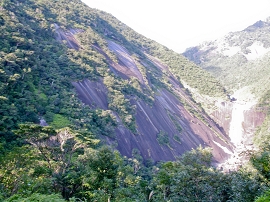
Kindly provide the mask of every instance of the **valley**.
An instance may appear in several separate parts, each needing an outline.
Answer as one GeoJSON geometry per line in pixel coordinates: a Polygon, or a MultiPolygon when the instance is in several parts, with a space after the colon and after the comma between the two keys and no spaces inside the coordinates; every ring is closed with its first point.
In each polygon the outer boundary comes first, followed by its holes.
{"type": "Polygon", "coordinates": [[[269,78],[269,20],[256,23],[244,30],[229,34],[220,39],[189,48],[184,54],[179,54],[156,42],[141,35],[108,13],[88,7],[79,0],[5,0],[0,3],[0,171],[0,201],[107,201],[116,202],[143,201],[254,201],[270,193],[269,134],[270,129],[269,108],[270,91],[269,78]]]}

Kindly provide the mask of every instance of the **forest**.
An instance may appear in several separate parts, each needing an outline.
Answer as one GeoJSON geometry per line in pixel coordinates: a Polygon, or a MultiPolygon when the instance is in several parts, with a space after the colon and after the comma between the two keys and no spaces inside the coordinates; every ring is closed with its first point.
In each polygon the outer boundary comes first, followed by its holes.
{"type": "MultiPolygon", "coordinates": [[[[172,93],[171,84],[167,82],[166,77],[160,78],[163,73],[148,64],[149,70],[140,65],[143,76],[148,77],[151,82],[142,87],[136,77],[128,81],[115,76],[109,69],[107,60],[94,46],[100,47],[111,58],[117,62],[117,57],[108,47],[107,39],[119,42],[134,53],[134,58],[146,61],[145,55],[141,53],[142,48],[147,54],[158,57],[167,65],[179,81],[183,80],[190,86],[197,89],[199,93],[216,97],[226,97],[226,91],[214,77],[182,56],[155,42],[140,35],[109,14],[86,6],[79,0],[0,0],[0,177],[0,201],[8,202],[61,201],[112,201],[118,202],[141,201],[230,201],[243,202],[254,201],[259,202],[270,201],[270,176],[269,111],[263,126],[257,130],[255,141],[259,149],[251,153],[249,163],[235,171],[225,172],[214,167],[211,148],[198,147],[188,151],[174,161],[160,162],[142,158],[140,151],[133,149],[131,157],[124,156],[112,145],[107,145],[103,138],[115,136],[115,129],[118,123],[112,111],[117,112],[125,127],[134,132],[136,128],[134,107],[128,98],[135,97],[143,100],[151,106],[156,92],[163,87],[172,93]],[[102,79],[108,91],[108,110],[89,107],[80,101],[71,82],[80,81],[86,78],[95,81],[102,79]],[[61,43],[55,38],[56,22],[65,32],[71,28],[84,30],[75,36],[81,47],[78,51],[68,47],[66,40],[61,43]],[[39,125],[41,119],[47,120],[48,126],[39,125]]],[[[260,108],[269,108],[269,91],[260,101],[260,108]]],[[[168,144],[165,133],[161,131],[158,137],[161,144],[168,144]]],[[[179,133],[182,128],[178,126],[179,133]]]]}

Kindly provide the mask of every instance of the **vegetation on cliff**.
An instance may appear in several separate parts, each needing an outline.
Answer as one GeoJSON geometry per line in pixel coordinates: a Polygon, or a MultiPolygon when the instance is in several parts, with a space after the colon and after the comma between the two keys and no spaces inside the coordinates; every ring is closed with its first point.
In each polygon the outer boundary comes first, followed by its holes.
{"type": "MultiPolygon", "coordinates": [[[[161,45],[138,34],[109,14],[85,6],[78,0],[1,0],[0,5],[0,153],[0,201],[7,201],[135,201],[252,201],[267,189],[269,180],[263,171],[241,169],[237,172],[225,174],[211,166],[212,155],[210,150],[199,148],[187,153],[174,162],[162,162],[155,164],[150,160],[144,160],[136,149],[130,158],[124,157],[112,147],[104,146],[101,136],[112,137],[118,122],[112,112],[118,113],[122,123],[132,131],[137,131],[134,119],[134,107],[128,98],[141,99],[152,105],[154,93],[160,88],[172,89],[165,71],[161,72],[151,64],[146,54],[150,54],[161,59],[178,79],[180,83],[184,81],[190,86],[197,89],[200,93],[211,96],[224,96],[224,89],[213,77],[181,56],[161,45]],[[147,69],[138,65],[144,78],[148,77],[150,82],[145,82],[145,86],[141,85],[137,79],[123,80],[110,71],[106,56],[117,62],[115,54],[108,49],[107,39],[123,44],[133,55],[134,59],[138,58],[150,67],[147,69]],[[109,111],[87,106],[78,99],[71,82],[87,79],[94,81],[102,79],[108,90],[109,111]],[[74,37],[81,50],[69,49],[67,41],[60,43],[55,37],[57,26],[67,32],[71,29],[82,30],[74,37]],[[40,126],[39,121],[44,118],[50,126],[40,126]],[[96,48],[101,48],[104,53],[99,52],[96,48]]],[[[170,145],[166,133],[161,130],[158,136],[160,144],[170,145]]],[[[255,168],[259,168],[265,163],[254,157],[255,168]]],[[[176,124],[178,131],[182,131],[181,126],[176,124]]]]}

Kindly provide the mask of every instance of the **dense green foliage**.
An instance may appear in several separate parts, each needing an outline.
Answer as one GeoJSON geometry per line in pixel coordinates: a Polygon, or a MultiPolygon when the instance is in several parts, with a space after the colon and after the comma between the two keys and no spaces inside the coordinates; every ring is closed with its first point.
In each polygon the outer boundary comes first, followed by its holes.
{"type": "MultiPolygon", "coordinates": [[[[212,76],[179,55],[161,45],[138,34],[109,14],[87,7],[78,0],[2,0],[0,4],[0,154],[0,200],[8,202],[15,201],[116,201],[238,201],[252,201],[267,190],[269,179],[268,172],[269,168],[268,153],[255,154],[252,162],[257,170],[243,170],[226,174],[211,166],[212,157],[209,149],[198,148],[184,155],[175,162],[170,162],[153,164],[152,160],[144,161],[136,149],[131,158],[122,157],[115,149],[101,144],[101,134],[114,138],[114,130],[117,123],[112,112],[117,113],[124,125],[136,134],[135,111],[131,99],[141,99],[152,105],[154,92],[159,88],[171,89],[168,72],[162,72],[154,66],[147,54],[160,58],[177,77],[180,82],[184,82],[193,88],[197,88],[200,93],[212,96],[223,96],[224,90],[212,76]],[[130,52],[142,74],[146,86],[141,85],[137,79],[124,80],[114,75],[109,69],[106,58],[117,61],[116,56],[108,49],[106,39],[116,41],[126,47],[130,52]],[[84,105],[77,97],[71,82],[85,79],[95,81],[102,80],[108,91],[108,111],[84,105]],[[79,51],[66,47],[67,42],[61,43],[55,39],[56,27],[54,23],[60,26],[63,31],[73,28],[84,30],[75,36],[81,46],[79,51]],[[43,127],[37,124],[43,117],[50,126],[43,127]],[[94,46],[103,48],[104,54],[97,52],[94,46]],[[145,66],[138,61],[143,61],[145,66]]],[[[160,145],[171,147],[166,131],[160,131],[156,137],[160,145]]],[[[179,133],[184,129],[171,117],[179,133]]],[[[173,139],[180,143],[180,139],[176,134],[173,139]]],[[[261,197],[267,197],[267,193],[261,197]]]]}
{"type": "Polygon", "coordinates": [[[38,122],[40,117],[44,116],[48,123],[51,123],[57,127],[63,127],[70,124],[75,128],[86,127],[96,134],[100,134],[107,135],[111,133],[115,124],[110,113],[103,113],[99,110],[92,110],[82,104],[76,97],[71,81],[75,81],[79,79],[88,78],[94,79],[100,74],[96,72],[95,67],[99,67],[100,71],[107,66],[100,56],[95,52],[80,52],[69,49],[55,40],[52,23],[57,21],[57,5],[62,5],[55,1],[28,1],[24,3],[8,1],[3,1],[0,14],[3,21],[0,35],[1,41],[0,59],[1,79],[1,128],[1,136],[10,141],[15,138],[12,134],[12,129],[16,128],[19,122],[38,122]],[[76,62],[74,58],[82,58],[76,62]],[[37,11],[40,15],[35,15],[37,11]]]}
{"type": "Polygon", "coordinates": [[[160,145],[168,145],[169,147],[170,141],[169,143],[169,138],[167,133],[163,131],[160,131],[157,135],[157,140],[160,145]]]}
{"type": "Polygon", "coordinates": [[[199,148],[184,155],[175,162],[167,162],[154,166],[149,162],[142,163],[142,159],[137,151],[134,151],[133,158],[127,159],[120,156],[118,152],[105,147],[97,147],[96,142],[91,135],[86,142],[85,135],[78,131],[72,131],[67,128],[61,130],[51,135],[45,132],[52,130],[49,128],[42,128],[32,125],[22,125],[17,132],[26,141],[31,144],[27,146],[14,148],[14,150],[5,153],[5,156],[1,156],[0,179],[2,184],[0,197],[7,198],[6,201],[35,201],[38,196],[41,201],[51,200],[52,201],[61,201],[61,198],[53,193],[61,194],[63,198],[73,201],[81,200],[94,201],[135,201],[252,201],[266,189],[266,185],[261,177],[251,172],[243,170],[226,174],[211,167],[211,150],[199,148]],[[36,134],[35,132],[42,129],[43,133],[36,134]],[[36,135],[30,135],[31,130],[36,135]],[[52,137],[63,137],[57,139],[52,137]]]}
{"type": "Polygon", "coordinates": [[[217,170],[210,166],[211,162],[211,150],[199,148],[187,153],[180,158],[175,162],[169,162],[162,164],[161,168],[157,175],[153,177],[154,183],[157,183],[157,189],[160,191],[154,196],[156,200],[153,201],[253,201],[256,195],[262,192],[263,187],[258,176],[255,175],[251,172],[240,170],[237,172],[232,172],[228,174],[225,174],[217,170]]]}
{"type": "Polygon", "coordinates": [[[270,190],[266,192],[261,196],[256,199],[255,202],[266,202],[270,201],[270,190]]]}
{"type": "Polygon", "coordinates": [[[46,202],[65,202],[65,201],[60,195],[50,194],[52,195],[47,195],[35,193],[28,197],[23,197],[19,195],[15,195],[4,201],[5,202],[35,202],[39,201],[46,202]]]}

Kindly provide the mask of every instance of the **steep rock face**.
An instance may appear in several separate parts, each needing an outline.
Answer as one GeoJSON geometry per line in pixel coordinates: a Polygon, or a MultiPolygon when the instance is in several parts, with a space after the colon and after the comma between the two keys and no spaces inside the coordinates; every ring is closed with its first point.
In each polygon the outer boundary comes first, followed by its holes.
{"type": "Polygon", "coordinates": [[[143,84],[144,83],[142,74],[141,73],[136,65],[134,60],[130,55],[128,51],[123,47],[116,43],[112,41],[108,41],[108,48],[112,51],[117,55],[119,61],[118,64],[115,64],[115,69],[122,73],[122,74],[127,76],[128,78],[135,77],[143,84]]]}
{"type": "MultiPolygon", "coordinates": [[[[208,125],[196,117],[190,114],[173,94],[164,89],[155,96],[155,101],[152,107],[141,100],[130,100],[136,107],[136,116],[137,134],[134,134],[123,125],[115,112],[116,117],[119,122],[119,125],[116,129],[116,135],[115,139],[107,138],[108,142],[111,143],[116,140],[118,144],[117,149],[123,154],[130,157],[133,149],[138,149],[145,159],[152,159],[156,161],[163,160],[172,160],[186,151],[199,146],[199,145],[212,147],[215,160],[220,161],[224,160],[229,156],[227,150],[232,151],[232,146],[229,145],[229,139],[225,137],[213,123],[208,123],[208,125]],[[160,133],[164,133],[169,139],[168,144],[160,144],[157,139],[160,133]],[[222,147],[227,148],[226,152],[222,147]],[[181,127],[181,131],[179,131],[179,126],[181,127]]],[[[73,83],[78,93],[79,98],[85,103],[93,107],[98,107],[108,110],[108,105],[106,95],[106,90],[102,83],[85,80],[85,81],[73,83]],[[95,88],[98,86],[102,88],[95,88]]]]}
{"type": "MultiPolygon", "coordinates": [[[[154,161],[167,160],[171,160],[187,151],[200,146],[213,148],[213,152],[214,158],[217,162],[221,162],[229,157],[233,150],[233,148],[228,137],[205,113],[200,110],[184,91],[181,85],[168,70],[168,68],[160,62],[157,58],[147,55],[149,62],[162,71],[166,71],[169,76],[169,81],[173,87],[171,92],[164,88],[158,89],[154,95],[154,100],[152,105],[148,104],[143,100],[136,97],[126,97],[135,107],[136,134],[132,133],[129,129],[125,127],[121,120],[116,112],[112,112],[117,120],[118,125],[115,131],[115,138],[104,137],[108,143],[113,144],[117,141],[117,149],[124,155],[130,157],[134,148],[139,150],[144,159],[153,159],[154,161]],[[185,103],[197,113],[201,114],[201,118],[186,109],[182,102],[185,103]]],[[[149,78],[144,78],[131,55],[120,45],[114,42],[108,41],[109,48],[116,53],[119,63],[113,62],[100,47],[93,47],[99,52],[104,55],[114,73],[124,79],[129,79],[134,76],[140,81],[141,85],[145,85],[145,80],[150,83],[149,78]]],[[[80,82],[73,82],[79,97],[84,103],[94,108],[101,108],[109,111],[107,95],[108,91],[102,81],[93,81],[85,80],[80,82]]],[[[146,69],[150,67],[146,63],[140,62],[141,65],[145,65],[146,69]]]]}
{"type": "Polygon", "coordinates": [[[253,143],[253,134],[254,134],[257,127],[261,125],[265,119],[266,115],[264,112],[260,111],[254,107],[249,110],[244,112],[244,119],[243,126],[244,134],[243,139],[246,141],[244,142],[247,146],[248,145],[253,143]]]}
{"type": "Polygon", "coordinates": [[[248,144],[251,144],[252,142],[253,135],[257,127],[261,125],[263,122],[266,114],[258,110],[253,106],[252,108],[248,109],[244,109],[240,111],[235,111],[236,108],[241,108],[241,104],[240,106],[233,102],[223,102],[223,103],[219,105],[218,109],[214,111],[211,115],[211,116],[216,122],[219,126],[223,128],[226,134],[230,135],[234,129],[232,129],[234,122],[236,122],[239,133],[239,139],[241,139],[248,144]]]}
{"type": "Polygon", "coordinates": [[[54,25],[55,29],[56,39],[59,41],[66,41],[68,47],[77,50],[81,47],[80,46],[78,42],[75,38],[74,36],[75,34],[83,32],[83,30],[77,29],[70,29],[66,31],[64,31],[55,23],[54,25]]]}
{"type": "MultiPolygon", "coordinates": [[[[124,39],[118,40],[108,32],[109,25],[104,34],[106,39],[105,43],[99,43],[94,40],[89,43],[93,51],[96,51],[103,56],[110,69],[109,74],[113,73],[118,78],[125,80],[126,85],[138,80],[137,86],[140,91],[144,91],[149,93],[152,100],[151,104],[139,96],[123,93],[118,89],[113,89],[111,86],[107,88],[108,82],[113,82],[112,77],[105,82],[100,76],[98,80],[91,81],[87,79],[72,83],[76,90],[79,98],[84,104],[88,105],[93,109],[100,109],[108,111],[114,116],[118,125],[115,130],[115,135],[103,137],[110,144],[116,145],[117,149],[123,154],[130,158],[134,149],[139,150],[144,159],[153,159],[154,161],[167,160],[173,160],[178,156],[191,149],[201,145],[204,147],[212,147],[214,158],[217,162],[222,162],[230,156],[233,150],[233,146],[230,142],[229,138],[221,127],[215,123],[191,97],[183,86],[179,81],[179,76],[176,78],[168,66],[164,65],[158,58],[141,50],[132,51],[132,45],[128,43],[127,49],[123,44],[124,39]],[[130,119],[131,114],[135,121],[135,131],[130,129],[123,118],[123,114],[116,110],[112,110],[111,103],[113,98],[109,96],[116,92],[121,93],[120,97],[124,94],[124,99],[133,105],[135,112],[128,115],[130,119]],[[107,47],[103,46],[107,43],[107,47]]],[[[65,31],[56,24],[55,25],[56,40],[65,41],[68,47],[79,51],[80,47],[79,41],[75,39],[74,35],[84,31],[76,29],[65,29],[65,31]]],[[[184,61],[181,67],[184,68],[188,61],[184,61]]]]}
{"type": "Polygon", "coordinates": [[[101,81],[99,82],[92,82],[88,80],[83,80],[85,81],[78,82],[74,82],[72,83],[76,89],[78,94],[79,100],[80,98],[83,102],[84,103],[94,108],[107,109],[108,109],[107,94],[107,90],[103,83],[101,81]]]}
{"type": "Polygon", "coordinates": [[[229,134],[231,119],[232,119],[232,115],[233,103],[231,102],[220,102],[222,103],[218,103],[217,110],[213,111],[211,115],[212,117],[219,126],[222,127],[226,134],[229,134]]]}
{"type": "MultiPolygon", "coordinates": [[[[243,117],[235,121],[239,124],[235,124],[234,119],[231,120],[229,134],[232,142],[235,146],[233,153],[227,160],[222,163],[217,166],[222,169],[226,172],[229,172],[233,170],[237,170],[243,165],[248,162],[252,151],[256,150],[256,146],[254,144],[254,134],[257,127],[261,125],[265,119],[265,115],[262,111],[258,111],[255,107],[250,108],[250,109],[242,111],[242,114],[237,115],[243,117]],[[236,126],[238,128],[232,128],[236,126]]],[[[232,107],[232,111],[234,111],[236,106],[235,103],[231,105],[232,107]]],[[[231,114],[234,116],[234,113],[231,114]]]]}

